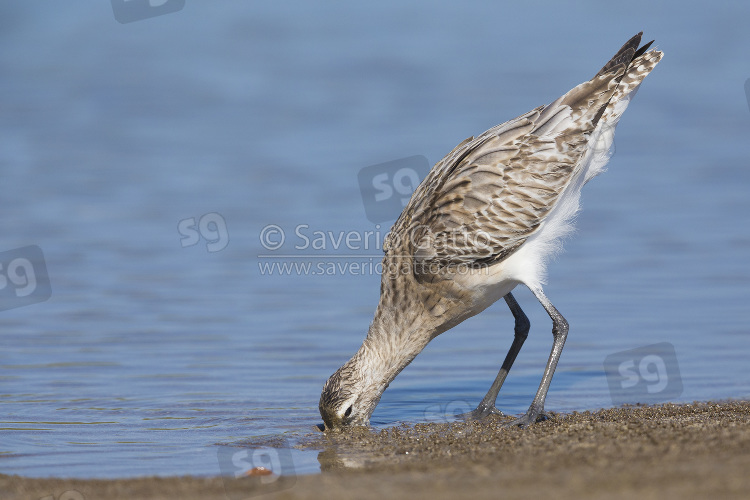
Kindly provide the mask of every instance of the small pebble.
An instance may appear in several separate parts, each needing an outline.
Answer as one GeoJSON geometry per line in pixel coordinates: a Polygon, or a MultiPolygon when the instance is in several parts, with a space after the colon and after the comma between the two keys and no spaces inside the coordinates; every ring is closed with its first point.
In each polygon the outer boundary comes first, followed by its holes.
{"type": "Polygon", "coordinates": [[[244,476],[263,476],[272,475],[273,471],[267,468],[260,466],[251,469],[245,472],[244,476]]]}

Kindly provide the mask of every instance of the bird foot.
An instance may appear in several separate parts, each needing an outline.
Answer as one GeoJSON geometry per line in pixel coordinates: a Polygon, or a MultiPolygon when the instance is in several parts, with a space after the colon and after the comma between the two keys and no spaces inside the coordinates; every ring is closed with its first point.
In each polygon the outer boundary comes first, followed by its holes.
{"type": "Polygon", "coordinates": [[[516,427],[525,428],[534,423],[544,421],[549,419],[552,417],[550,415],[542,411],[538,411],[529,409],[525,414],[518,418],[517,418],[510,422],[504,424],[505,427],[516,427]]]}
{"type": "Polygon", "coordinates": [[[505,415],[493,405],[485,405],[481,404],[475,409],[469,412],[464,413],[456,416],[460,419],[468,421],[471,420],[480,420],[486,417],[491,414],[501,416],[505,415]]]}

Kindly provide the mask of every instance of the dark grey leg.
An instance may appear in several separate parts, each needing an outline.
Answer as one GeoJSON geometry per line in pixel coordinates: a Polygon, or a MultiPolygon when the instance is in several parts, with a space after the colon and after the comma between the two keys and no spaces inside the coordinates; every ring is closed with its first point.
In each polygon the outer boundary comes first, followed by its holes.
{"type": "Polygon", "coordinates": [[[498,394],[522,346],[528,335],[530,327],[530,323],[527,317],[511,293],[508,293],[504,298],[510,309],[515,319],[514,338],[513,342],[509,350],[496,378],[485,396],[476,409],[468,413],[461,415],[462,418],[469,419],[480,419],[485,417],[490,414],[502,415],[495,405],[498,394]]]}
{"type": "Polygon", "coordinates": [[[543,414],[545,399],[568,333],[569,327],[568,323],[547,298],[541,289],[532,289],[532,291],[545,309],[552,320],[553,324],[552,332],[553,336],[553,346],[538,390],[533,401],[526,414],[507,424],[509,426],[519,426],[524,427],[537,421],[543,414]]]}

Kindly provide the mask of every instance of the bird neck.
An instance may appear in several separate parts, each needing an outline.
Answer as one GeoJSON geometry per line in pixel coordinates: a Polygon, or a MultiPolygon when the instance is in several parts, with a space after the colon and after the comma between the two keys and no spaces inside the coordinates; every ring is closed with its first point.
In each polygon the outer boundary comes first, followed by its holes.
{"type": "Polygon", "coordinates": [[[366,338],[354,358],[371,385],[379,388],[382,392],[390,383],[424,348],[433,336],[431,331],[415,321],[397,324],[393,315],[387,314],[380,314],[379,310],[370,327],[366,338]]]}

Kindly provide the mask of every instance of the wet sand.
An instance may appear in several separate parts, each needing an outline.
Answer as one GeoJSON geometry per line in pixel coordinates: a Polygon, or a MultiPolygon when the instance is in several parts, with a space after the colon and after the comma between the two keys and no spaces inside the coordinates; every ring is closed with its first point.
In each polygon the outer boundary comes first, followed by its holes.
{"type": "Polygon", "coordinates": [[[310,434],[301,446],[319,449],[322,474],[296,477],[257,476],[237,479],[181,477],[107,480],[35,479],[0,475],[0,497],[7,500],[51,498],[67,500],[82,499],[219,499],[266,498],[311,499],[399,498],[420,499],[461,498],[553,498],[557,499],[674,498],[750,498],[750,401],[620,408],[562,415],[552,414],[550,419],[523,430],[502,428],[503,417],[491,417],[481,422],[401,426],[379,431],[361,429],[347,434],[310,434]]]}

